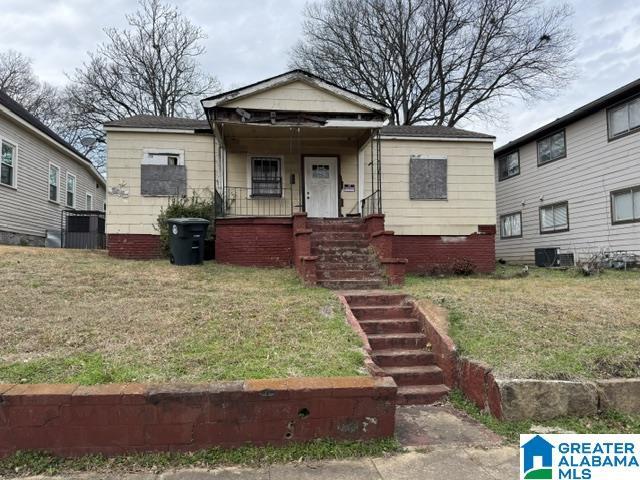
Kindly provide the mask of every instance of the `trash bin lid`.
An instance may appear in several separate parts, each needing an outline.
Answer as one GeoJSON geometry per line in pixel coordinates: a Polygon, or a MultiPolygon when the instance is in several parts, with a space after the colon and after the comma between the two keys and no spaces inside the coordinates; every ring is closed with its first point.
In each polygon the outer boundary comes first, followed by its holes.
{"type": "Polygon", "coordinates": [[[208,220],[201,218],[171,218],[167,220],[167,221],[171,223],[187,225],[188,224],[210,224],[209,220],[208,220]]]}

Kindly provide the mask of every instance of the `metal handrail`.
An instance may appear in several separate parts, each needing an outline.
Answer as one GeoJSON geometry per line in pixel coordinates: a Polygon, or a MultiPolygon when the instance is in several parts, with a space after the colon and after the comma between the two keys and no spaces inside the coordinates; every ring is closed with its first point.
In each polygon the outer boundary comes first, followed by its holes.
{"type": "Polygon", "coordinates": [[[281,217],[290,216],[298,210],[298,206],[294,204],[294,192],[292,188],[281,188],[281,193],[277,195],[269,193],[265,194],[256,193],[255,189],[244,187],[235,187],[225,186],[220,193],[216,189],[215,196],[215,210],[217,218],[224,217],[281,217]]]}
{"type": "Polygon", "coordinates": [[[364,217],[375,214],[381,214],[382,212],[380,191],[377,190],[368,196],[361,200],[361,213],[362,217],[364,217]]]}

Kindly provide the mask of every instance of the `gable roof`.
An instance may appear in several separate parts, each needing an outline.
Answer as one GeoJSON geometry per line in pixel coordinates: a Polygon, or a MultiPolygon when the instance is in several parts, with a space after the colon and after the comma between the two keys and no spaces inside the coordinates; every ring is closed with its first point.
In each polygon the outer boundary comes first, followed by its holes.
{"type": "Polygon", "coordinates": [[[20,104],[14,100],[4,91],[0,89],[0,104],[16,116],[58,144],[65,149],[68,150],[91,166],[94,173],[98,175],[104,184],[104,179],[100,173],[96,171],[93,164],[89,159],[42,122],[36,117],[29,112],[20,104]]]}
{"type": "Polygon", "coordinates": [[[640,79],[637,79],[601,97],[578,108],[567,114],[502,146],[495,150],[495,157],[516,149],[523,145],[539,138],[555,132],[573,123],[621,101],[629,97],[640,93],[640,79]]]}
{"type": "Polygon", "coordinates": [[[496,138],[490,135],[451,127],[441,126],[419,125],[390,125],[381,128],[381,136],[386,137],[392,136],[403,137],[430,138],[474,139],[493,140],[496,138]]]}
{"type": "Polygon", "coordinates": [[[172,117],[165,117],[150,115],[137,115],[104,123],[104,127],[129,128],[169,129],[176,130],[201,130],[212,131],[207,120],[172,117]]]}
{"type": "Polygon", "coordinates": [[[356,92],[349,90],[309,72],[299,69],[295,69],[284,73],[252,84],[218,94],[212,96],[201,100],[203,107],[208,108],[214,107],[236,99],[274,88],[275,87],[298,81],[304,82],[343,98],[353,103],[373,111],[389,115],[390,111],[387,107],[368,98],[356,92]]]}

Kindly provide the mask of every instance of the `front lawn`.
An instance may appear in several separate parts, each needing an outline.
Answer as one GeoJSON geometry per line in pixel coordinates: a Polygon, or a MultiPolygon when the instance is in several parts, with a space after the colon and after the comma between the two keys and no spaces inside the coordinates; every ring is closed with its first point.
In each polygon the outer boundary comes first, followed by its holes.
{"type": "Polygon", "coordinates": [[[609,270],[598,276],[585,277],[573,270],[563,271],[531,268],[528,277],[513,278],[519,267],[499,267],[495,275],[483,276],[438,278],[409,277],[407,281],[407,291],[419,299],[433,301],[449,310],[449,332],[462,354],[488,363],[501,375],[517,377],[563,379],[585,378],[640,377],[640,271],[625,272],[609,270]]]}
{"type": "Polygon", "coordinates": [[[299,376],[342,376],[363,374],[359,340],[344,321],[344,314],[336,297],[328,290],[304,288],[292,269],[258,269],[223,266],[207,261],[203,266],[175,267],[167,261],[126,261],[111,259],[101,252],[43,249],[0,246],[0,383],[66,382],[88,384],[119,382],[198,381],[299,376]]]}

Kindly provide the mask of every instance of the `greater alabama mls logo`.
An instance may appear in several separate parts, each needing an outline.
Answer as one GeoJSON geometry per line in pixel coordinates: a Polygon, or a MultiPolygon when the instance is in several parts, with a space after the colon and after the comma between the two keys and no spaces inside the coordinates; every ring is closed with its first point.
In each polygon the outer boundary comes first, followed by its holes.
{"type": "Polygon", "coordinates": [[[553,480],[553,452],[554,446],[542,437],[540,435],[536,435],[521,446],[521,465],[522,469],[520,477],[527,480],[532,479],[538,479],[553,480]]]}
{"type": "Polygon", "coordinates": [[[636,480],[640,479],[640,435],[618,435],[614,434],[592,435],[566,434],[552,434],[548,435],[520,435],[520,480],[636,480]]]}

